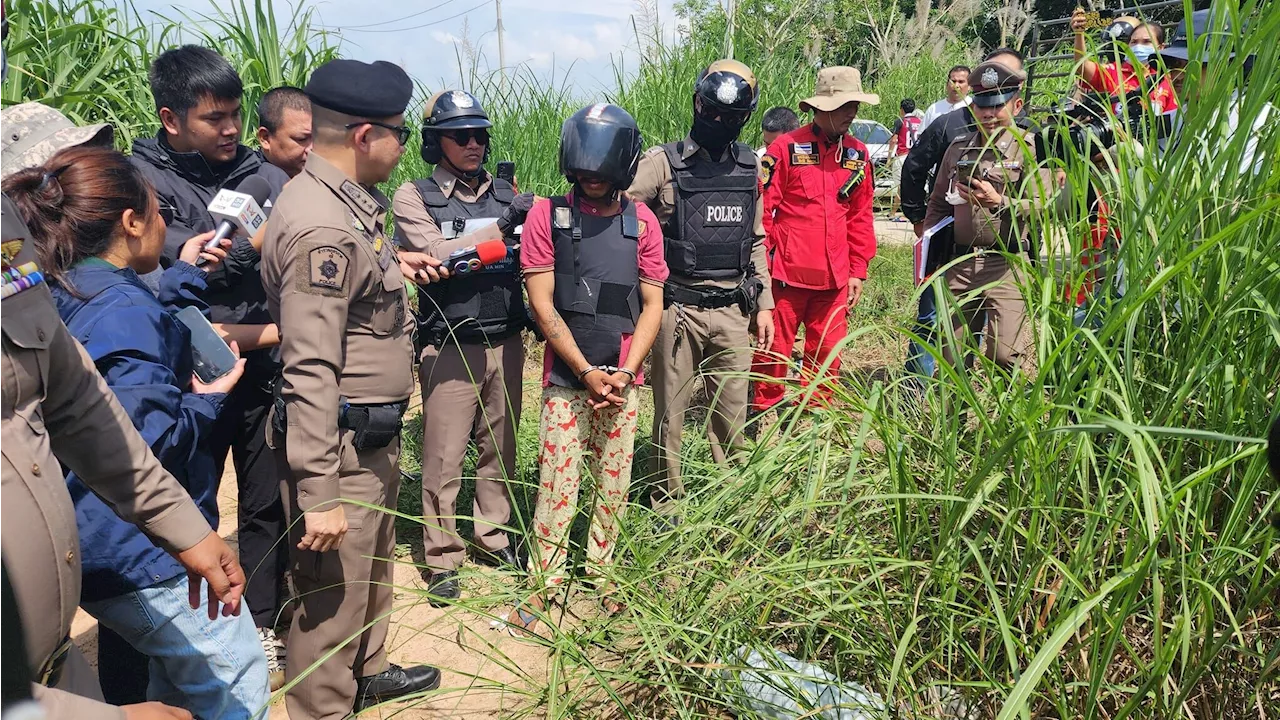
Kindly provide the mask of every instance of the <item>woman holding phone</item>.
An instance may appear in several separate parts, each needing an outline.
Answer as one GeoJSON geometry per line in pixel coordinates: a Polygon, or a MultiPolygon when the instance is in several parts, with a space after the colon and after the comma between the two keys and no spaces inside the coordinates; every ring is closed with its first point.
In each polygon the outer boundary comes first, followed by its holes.
{"type": "MultiPolygon", "coordinates": [[[[203,250],[212,232],[188,240],[177,263],[163,273],[158,299],[138,277],[157,268],[165,239],[165,211],[148,181],[124,155],[108,148],[74,147],[59,151],[42,166],[22,170],[3,180],[3,191],[15,202],[30,231],[61,317],[88,354],[164,467],[186,487],[214,528],[219,523],[217,463],[208,451],[208,435],[227,395],[243,373],[243,359],[224,375],[205,384],[193,375],[191,333],[172,313],[183,307],[205,308],[199,296],[206,287],[206,273],[225,258],[226,247],[203,250]],[[207,263],[202,270],[193,264],[202,255],[207,263]]],[[[265,715],[268,696],[267,662],[249,613],[209,620],[209,607],[190,608],[186,571],[137,529],[111,512],[71,473],[65,478],[75,504],[83,563],[82,607],[100,621],[99,670],[106,699],[116,705],[147,699],[185,708],[198,717],[251,718],[265,715]]]]}

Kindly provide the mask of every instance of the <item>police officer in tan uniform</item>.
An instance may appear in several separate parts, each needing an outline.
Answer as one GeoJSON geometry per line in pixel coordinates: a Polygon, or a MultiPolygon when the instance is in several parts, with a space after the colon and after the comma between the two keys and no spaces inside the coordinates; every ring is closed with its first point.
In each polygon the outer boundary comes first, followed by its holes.
{"type": "MultiPolygon", "coordinates": [[[[1024,298],[1019,287],[1021,271],[1008,255],[1018,256],[1031,251],[1028,224],[1037,199],[1049,195],[1051,176],[1035,168],[1033,135],[1015,126],[1014,118],[1024,105],[1021,93],[1026,74],[998,62],[987,61],[974,68],[972,109],[977,122],[977,130],[958,136],[943,155],[923,225],[930,229],[949,216],[954,217],[954,253],[966,256],[946,271],[946,281],[952,293],[959,297],[985,287],[977,297],[966,297],[960,318],[954,320],[956,338],[964,338],[987,330],[984,345],[987,355],[1002,367],[1033,371],[1032,348],[1024,298]]],[[[956,353],[948,342],[943,353],[952,362],[956,353]]]]}
{"type": "Polygon", "coordinates": [[[272,318],[281,329],[282,374],[272,420],[270,445],[286,459],[290,472],[282,487],[290,523],[291,568],[300,597],[288,640],[287,682],[296,684],[287,692],[286,705],[291,720],[335,720],[385,700],[438,687],[439,671],[425,666],[404,668],[388,663],[385,646],[392,600],[392,558],[395,552],[394,517],[386,512],[340,501],[349,500],[395,509],[398,495],[401,418],[412,390],[412,324],[400,265],[383,225],[388,200],[373,186],[388,179],[410,134],[402,116],[414,86],[402,69],[389,63],[334,60],[315,70],[305,90],[312,103],[314,146],[303,171],[284,189],[269,220],[262,253],[262,277],[272,318]],[[309,667],[332,652],[314,671],[309,667]]]}
{"type": "Polygon", "coordinates": [[[478,99],[463,90],[437,92],[427,101],[422,132],[422,158],[436,167],[429,177],[406,182],[396,191],[393,203],[396,245],[443,259],[491,237],[503,239],[507,247],[503,259],[418,293],[423,430],[422,487],[425,562],[431,573],[428,590],[431,604],[441,605],[460,596],[457,571],[465,559],[466,545],[457,531],[455,502],[462,483],[463,461],[473,436],[479,453],[475,469],[474,532],[477,559],[488,565],[519,568],[506,528],[512,515],[508,480],[515,474],[516,436],[521,408],[524,349],[521,333],[528,323],[519,271],[517,230],[533,202],[533,194],[517,195],[512,182],[489,174],[483,166],[491,154],[489,129],[493,126],[478,99]]]}
{"type": "Polygon", "coordinates": [[[2,210],[3,292],[3,411],[0,417],[0,453],[3,457],[2,540],[5,567],[15,590],[33,676],[39,684],[33,691],[49,718],[72,720],[123,718],[190,719],[190,713],[155,702],[115,709],[102,703],[98,681],[68,635],[80,598],[81,572],[75,514],[59,462],[63,463],[123,517],[135,523],[190,570],[193,587],[199,587],[199,575],[209,580],[210,608],[222,601],[224,614],[238,613],[246,578],[229,546],[210,528],[187,491],[160,465],[82,349],[60,321],[36,260],[34,244],[15,207],[6,196],[2,210]]]}
{"type": "Polygon", "coordinates": [[[670,502],[684,496],[680,454],[684,417],[694,389],[694,379],[701,375],[712,406],[707,429],[714,461],[721,463],[742,443],[747,411],[752,331],[761,347],[770,347],[773,337],[772,301],[762,220],[763,207],[758,187],[758,158],[748,145],[735,141],[757,105],[758,94],[755,76],[747,66],[734,60],[718,60],[703,70],[694,86],[692,130],[685,139],[650,149],[642,158],[628,196],[649,206],[663,227],[666,261],[672,273],[665,287],[663,321],[653,349],[651,377],[654,396],[653,441],[658,450],[651,502],[658,512],[670,512],[670,502]]]}

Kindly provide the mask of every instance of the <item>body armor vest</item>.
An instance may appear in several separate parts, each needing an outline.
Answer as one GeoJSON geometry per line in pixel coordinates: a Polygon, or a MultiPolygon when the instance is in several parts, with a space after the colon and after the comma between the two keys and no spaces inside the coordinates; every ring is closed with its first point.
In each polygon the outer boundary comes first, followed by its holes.
{"type": "MultiPolygon", "coordinates": [[[[437,345],[452,335],[458,342],[473,343],[496,342],[518,332],[528,324],[520,283],[518,251],[509,249],[505,260],[464,276],[454,276],[444,282],[419,288],[418,297],[419,315],[426,342],[437,345]]],[[[514,188],[505,180],[493,176],[490,188],[475,202],[462,201],[456,194],[446,197],[433,178],[413,181],[427,210],[447,239],[461,236],[467,220],[498,218],[514,198],[514,188]]]]}
{"type": "Polygon", "coordinates": [[[746,144],[734,143],[721,161],[711,161],[695,155],[687,159],[681,157],[684,142],[662,145],[670,164],[676,188],[676,208],[664,227],[666,261],[672,274],[701,279],[739,278],[748,271],[751,262],[758,186],[755,154],[746,144]]]}
{"type": "MultiPolygon", "coordinates": [[[[640,313],[638,250],[639,227],[634,203],[624,199],[622,212],[612,217],[600,217],[581,213],[574,199],[552,198],[552,236],[555,252],[555,280],[553,303],[571,333],[578,348],[591,365],[620,366],[622,336],[633,332],[640,313]]],[[[561,358],[554,356],[549,381],[558,386],[580,389],[585,386],[561,358]]]]}

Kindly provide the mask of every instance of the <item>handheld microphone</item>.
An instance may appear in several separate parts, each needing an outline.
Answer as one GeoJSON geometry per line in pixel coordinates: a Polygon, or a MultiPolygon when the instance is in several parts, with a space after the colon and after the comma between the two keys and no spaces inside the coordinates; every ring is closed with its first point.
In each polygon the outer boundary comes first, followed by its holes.
{"type": "Polygon", "coordinates": [[[489,240],[456,251],[448,256],[444,266],[454,275],[465,275],[502,262],[507,259],[509,247],[501,240],[489,240]]]}
{"type": "MultiPolygon", "coordinates": [[[[252,237],[266,221],[266,217],[261,207],[270,195],[271,189],[264,179],[255,175],[247,178],[234,190],[224,188],[217,193],[208,206],[207,210],[218,222],[214,236],[204,247],[210,250],[220,245],[222,241],[230,237],[238,230],[243,232],[246,237],[252,237]]],[[[198,261],[197,265],[205,263],[198,261]]]]}

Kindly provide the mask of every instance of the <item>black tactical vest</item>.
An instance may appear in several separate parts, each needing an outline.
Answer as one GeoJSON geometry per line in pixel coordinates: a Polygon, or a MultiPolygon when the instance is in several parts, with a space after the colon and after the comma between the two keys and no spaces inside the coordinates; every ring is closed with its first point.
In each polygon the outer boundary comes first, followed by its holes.
{"type": "MultiPolygon", "coordinates": [[[[438,345],[450,336],[463,343],[498,342],[526,327],[527,318],[520,282],[518,253],[510,249],[505,260],[467,275],[455,276],[444,282],[419,288],[418,295],[419,314],[426,343],[438,345]]],[[[514,198],[514,188],[505,180],[493,176],[490,188],[475,202],[465,202],[455,194],[447,198],[433,178],[427,178],[414,181],[428,212],[446,237],[459,237],[467,219],[498,218],[514,198]]],[[[406,247],[402,237],[399,246],[406,247]]]]}
{"type": "MultiPolygon", "coordinates": [[[[611,217],[600,217],[582,213],[565,197],[552,198],[552,236],[555,252],[555,283],[553,303],[572,335],[577,346],[591,365],[619,366],[625,359],[620,357],[622,336],[633,332],[640,313],[638,250],[639,230],[635,205],[624,198],[622,213],[611,217]]],[[[585,387],[570,368],[556,355],[551,369],[550,380],[555,385],[578,389],[585,387]]]]}
{"type": "Polygon", "coordinates": [[[662,145],[670,164],[676,188],[676,208],[664,227],[666,261],[672,274],[701,279],[737,278],[746,273],[751,261],[758,187],[755,154],[746,144],[735,143],[722,161],[710,161],[695,154],[687,160],[681,157],[684,141],[662,145]]]}

